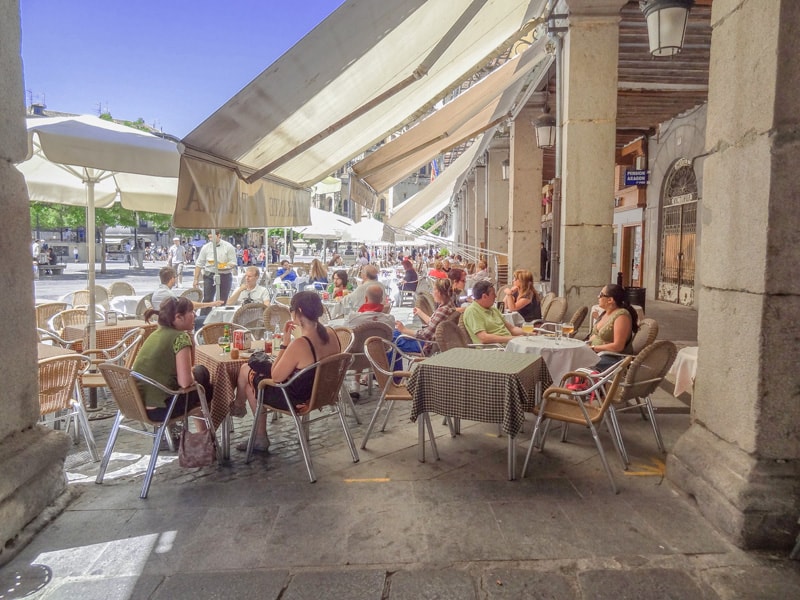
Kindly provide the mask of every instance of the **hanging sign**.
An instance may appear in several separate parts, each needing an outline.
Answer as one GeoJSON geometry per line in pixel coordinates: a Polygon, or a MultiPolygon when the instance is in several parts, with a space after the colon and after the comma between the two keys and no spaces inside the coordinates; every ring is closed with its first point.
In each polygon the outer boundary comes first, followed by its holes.
{"type": "Polygon", "coordinates": [[[629,170],[625,172],[625,186],[642,185],[648,185],[648,170],[629,170]]]}

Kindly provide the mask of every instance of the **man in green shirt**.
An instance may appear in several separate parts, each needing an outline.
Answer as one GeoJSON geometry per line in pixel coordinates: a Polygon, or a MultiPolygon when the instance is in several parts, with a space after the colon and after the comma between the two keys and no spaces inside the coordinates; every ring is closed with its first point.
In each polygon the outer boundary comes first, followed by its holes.
{"type": "Polygon", "coordinates": [[[483,344],[498,343],[505,344],[515,336],[524,335],[524,331],[519,327],[507,325],[502,315],[495,305],[496,292],[492,283],[486,280],[482,280],[475,283],[472,292],[474,300],[466,309],[463,315],[464,325],[471,338],[473,343],[483,344]]]}

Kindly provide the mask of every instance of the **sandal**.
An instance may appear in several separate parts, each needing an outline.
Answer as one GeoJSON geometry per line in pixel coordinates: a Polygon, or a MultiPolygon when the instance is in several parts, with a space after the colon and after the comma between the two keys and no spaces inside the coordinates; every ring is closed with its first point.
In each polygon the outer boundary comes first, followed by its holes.
{"type": "MultiPolygon", "coordinates": [[[[253,448],[253,452],[266,453],[270,446],[270,442],[268,438],[256,438],[253,448]]],[[[237,443],[236,448],[238,451],[247,452],[248,440],[237,443]]]]}

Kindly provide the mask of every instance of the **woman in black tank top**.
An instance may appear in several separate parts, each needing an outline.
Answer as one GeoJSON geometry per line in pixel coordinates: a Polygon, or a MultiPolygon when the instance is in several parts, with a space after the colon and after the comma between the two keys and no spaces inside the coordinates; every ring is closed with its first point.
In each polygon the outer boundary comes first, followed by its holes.
{"type": "MultiPolygon", "coordinates": [[[[286,345],[282,344],[271,368],[271,378],[278,382],[285,382],[298,372],[324,358],[341,352],[338,338],[331,329],[325,327],[318,321],[324,312],[320,297],[314,291],[299,292],[292,297],[290,308],[292,319],[287,322],[284,328],[283,340],[291,340],[293,332],[298,326],[303,337],[298,337],[286,345]]],[[[233,414],[243,415],[245,397],[255,415],[257,392],[253,384],[254,373],[246,363],[241,368],[238,381],[236,402],[232,410],[233,414]]],[[[296,409],[301,409],[309,399],[312,389],[316,369],[310,369],[288,387],[289,397],[296,409]]],[[[257,425],[255,449],[264,452],[270,446],[266,431],[266,411],[257,425]]],[[[268,388],[264,398],[264,403],[275,408],[288,409],[283,393],[275,388],[268,388]]],[[[246,450],[246,443],[237,445],[237,449],[246,450]]]]}

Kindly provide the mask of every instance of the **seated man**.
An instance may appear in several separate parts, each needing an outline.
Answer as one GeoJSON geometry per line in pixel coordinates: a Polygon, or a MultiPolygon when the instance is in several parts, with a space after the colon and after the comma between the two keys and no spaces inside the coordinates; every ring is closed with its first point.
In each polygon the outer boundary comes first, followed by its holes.
{"type": "Polygon", "coordinates": [[[357,310],[366,300],[366,291],[369,286],[374,284],[380,286],[385,295],[385,287],[378,281],[379,273],[378,269],[375,265],[369,264],[362,268],[361,273],[364,279],[362,283],[350,294],[343,299],[352,310],[357,310]]]}
{"type": "Polygon", "coordinates": [[[227,300],[227,305],[231,306],[255,303],[269,304],[269,291],[263,286],[257,284],[260,274],[259,268],[254,266],[248,266],[245,270],[241,285],[234,290],[227,300]]]}
{"type": "Polygon", "coordinates": [[[275,272],[275,277],[283,282],[294,282],[298,276],[291,266],[288,260],[284,259],[281,263],[281,267],[275,272]]]}
{"type": "Polygon", "coordinates": [[[474,300],[466,309],[463,315],[463,323],[473,342],[485,344],[494,343],[506,343],[515,336],[524,335],[524,331],[519,327],[506,325],[502,315],[495,305],[496,292],[491,281],[481,280],[474,285],[472,293],[474,300]]]}
{"type": "MultiPolygon", "coordinates": [[[[180,296],[173,291],[177,278],[177,274],[174,268],[170,267],[162,267],[159,272],[159,276],[161,283],[151,297],[151,303],[154,309],[158,310],[162,302],[171,296],[176,298],[180,296]]],[[[192,301],[193,307],[195,311],[202,308],[222,306],[225,302],[221,301],[203,302],[196,302],[192,301]]]]}
{"type": "Polygon", "coordinates": [[[384,303],[384,291],[382,286],[377,283],[372,283],[367,288],[365,302],[359,307],[358,312],[350,315],[347,320],[347,326],[353,328],[362,323],[369,322],[381,322],[387,324],[393,329],[395,325],[395,319],[391,314],[383,313],[384,303]]]}

